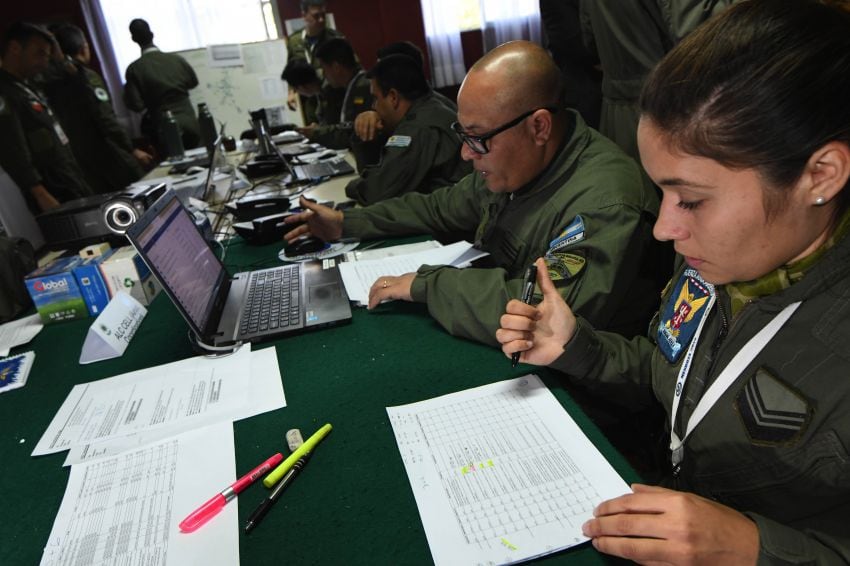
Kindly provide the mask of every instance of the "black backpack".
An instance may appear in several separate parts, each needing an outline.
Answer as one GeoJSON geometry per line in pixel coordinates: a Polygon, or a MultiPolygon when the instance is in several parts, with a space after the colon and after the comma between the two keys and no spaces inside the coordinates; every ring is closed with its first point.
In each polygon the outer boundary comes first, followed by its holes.
{"type": "Polygon", "coordinates": [[[0,322],[6,322],[32,307],[32,301],[28,293],[24,282],[25,276],[36,268],[35,253],[31,244],[25,239],[4,236],[0,236],[0,288],[0,322]]]}

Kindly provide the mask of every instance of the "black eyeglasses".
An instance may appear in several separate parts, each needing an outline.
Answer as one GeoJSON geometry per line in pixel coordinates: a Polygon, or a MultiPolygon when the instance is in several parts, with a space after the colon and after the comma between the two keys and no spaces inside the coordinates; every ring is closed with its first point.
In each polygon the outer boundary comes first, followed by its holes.
{"type": "Polygon", "coordinates": [[[514,119],[486,133],[479,135],[473,135],[463,131],[462,127],[459,122],[454,122],[451,126],[452,130],[457,134],[461,141],[467,145],[474,152],[482,155],[488,153],[489,149],[486,142],[497,135],[517,125],[531,115],[539,110],[546,110],[554,115],[557,111],[557,107],[540,107],[526,112],[514,119]]]}

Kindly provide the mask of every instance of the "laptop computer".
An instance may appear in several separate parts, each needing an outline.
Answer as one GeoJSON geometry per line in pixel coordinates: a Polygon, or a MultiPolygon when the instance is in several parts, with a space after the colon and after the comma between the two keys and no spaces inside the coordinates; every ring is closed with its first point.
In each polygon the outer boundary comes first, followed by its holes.
{"type": "Polygon", "coordinates": [[[341,155],[328,160],[315,162],[306,164],[292,165],[279,147],[268,137],[269,145],[274,153],[285,165],[291,176],[291,182],[310,181],[324,177],[340,176],[355,173],[354,169],[341,155]]]}
{"type": "Polygon", "coordinates": [[[330,260],[299,263],[255,271],[239,273],[231,277],[195,225],[191,216],[173,191],[168,191],[128,230],[127,237],[149,267],[202,344],[215,347],[231,345],[239,341],[258,341],[287,334],[343,323],[352,319],[349,302],[336,262],[330,260]]]}

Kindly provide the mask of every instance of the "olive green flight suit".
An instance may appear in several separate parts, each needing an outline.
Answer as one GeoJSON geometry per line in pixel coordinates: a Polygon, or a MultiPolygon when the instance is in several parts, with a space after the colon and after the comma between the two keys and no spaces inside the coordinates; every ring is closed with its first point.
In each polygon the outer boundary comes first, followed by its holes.
{"type": "Polygon", "coordinates": [[[163,145],[159,134],[165,112],[171,110],[181,130],[184,149],[197,148],[200,142],[200,129],[195,112],[187,92],[198,85],[198,79],[192,67],[179,55],[172,53],[163,53],[155,47],[148,47],[143,50],[141,57],[129,65],[125,74],[126,82],[124,92],[124,101],[129,109],[140,112],[147,111],[143,121],[145,133],[156,141],[161,150],[163,145]]]}
{"type": "MultiPolygon", "coordinates": [[[[709,313],[692,359],[692,366],[683,388],[676,429],[680,434],[700,398],[734,356],[787,305],[802,300],[801,306],[713,405],[685,441],[681,471],[670,487],[695,493],[731,507],[749,516],[758,526],[760,549],[758,564],[850,564],[850,349],[850,294],[850,237],[844,237],[805,273],[805,277],[782,291],[751,300],[732,317],[730,298],[723,286],[717,290],[717,303],[709,313]]],[[[667,414],[668,428],[679,370],[686,355],[671,363],[657,346],[659,325],[667,325],[657,314],[647,336],[628,341],[612,333],[594,331],[591,324],[580,318],[577,332],[551,367],[567,373],[571,380],[590,389],[603,387],[606,397],[627,400],[630,405],[660,402],[667,414]]],[[[662,310],[681,297],[672,283],[662,296],[662,310]]],[[[677,282],[686,267],[681,260],[672,282],[677,282]]]]}
{"type": "MultiPolygon", "coordinates": [[[[317,59],[313,55],[316,46],[327,39],[345,37],[339,31],[327,27],[313,40],[308,40],[305,29],[298,31],[287,38],[287,62],[297,58],[305,59],[315,68],[320,81],[323,77],[322,70],[317,59]]],[[[320,102],[313,97],[299,96],[299,104],[302,110],[304,124],[320,123],[317,108],[320,102]]]]}
{"type": "Polygon", "coordinates": [[[52,110],[44,98],[33,88],[0,68],[0,164],[20,188],[31,210],[35,213],[40,212],[29,190],[34,186],[42,183],[59,202],[93,194],[71,151],[67,137],[52,110]]]}
{"type": "Polygon", "coordinates": [[[129,136],[123,127],[119,124],[111,103],[110,95],[102,78],[96,72],[79,62],[74,60],[75,73],[62,72],[44,86],[50,102],[70,140],[72,150],[89,183],[97,193],[104,193],[120,190],[144,176],[144,171],[132,154],[133,146],[129,136]]]}
{"type": "Polygon", "coordinates": [[[590,51],[598,55],[602,69],[602,104],[599,131],[619,145],[629,155],[639,161],[636,135],[639,116],[637,105],[643,83],[648,74],[673,45],[703,21],[732,4],[734,0],[637,0],[625,2],[621,0],[582,0],[580,8],[585,42],[590,51]]]}
{"type": "Polygon", "coordinates": [[[451,124],[456,120],[456,111],[446,105],[432,93],[428,93],[414,102],[381,149],[380,162],[375,165],[366,167],[360,171],[360,177],[349,182],[345,189],[346,195],[362,205],[367,205],[409,192],[430,193],[441,187],[454,184],[472,171],[472,166],[461,158],[461,141],[451,128],[451,124]]]}
{"type": "Polygon", "coordinates": [[[327,148],[336,149],[345,149],[350,147],[351,137],[354,133],[353,122],[357,115],[372,108],[373,99],[370,89],[370,81],[366,77],[366,72],[359,69],[345,90],[341,114],[336,122],[321,125],[309,136],[310,141],[319,143],[327,148]]]}
{"type": "Polygon", "coordinates": [[[455,184],[430,194],[410,193],[364,208],[345,211],[343,235],[364,238],[426,233],[473,232],[477,247],[490,253],[491,268],[458,269],[445,266],[424,266],[419,269],[411,289],[413,301],[426,303],[432,316],[452,334],[496,346],[495,332],[508,299],[521,297],[524,271],[539,257],[554,249],[553,242],[579,218],[584,227],[582,235],[561,250],[586,261],[580,270],[559,282],[560,292],[575,309],[603,327],[631,334],[642,332],[657,303],[652,275],[643,271],[654,244],[651,233],[659,205],[653,190],[644,182],[639,167],[610,141],[586,126],[576,112],[569,111],[573,127],[550,166],[526,187],[512,193],[494,193],[488,190],[482,177],[474,172],[455,184]]]}

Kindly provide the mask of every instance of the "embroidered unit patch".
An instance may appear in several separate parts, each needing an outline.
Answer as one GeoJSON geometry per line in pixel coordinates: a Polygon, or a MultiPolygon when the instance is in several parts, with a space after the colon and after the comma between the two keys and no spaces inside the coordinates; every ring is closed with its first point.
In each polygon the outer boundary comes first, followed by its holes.
{"type": "Polygon", "coordinates": [[[567,281],[575,278],[581,273],[586,264],[586,258],[579,252],[577,253],[560,253],[548,254],[544,257],[550,279],[557,284],[560,281],[567,281]]]}
{"type": "Polygon", "coordinates": [[[707,310],[705,306],[714,292],[713,286],[702,279],[696,270],[686,269],[682,275],[676,285],[667,303],[662,309],[658,325],[657,337],[658,347],[669,362],[675,363],[690,342],[707,310]]]}

